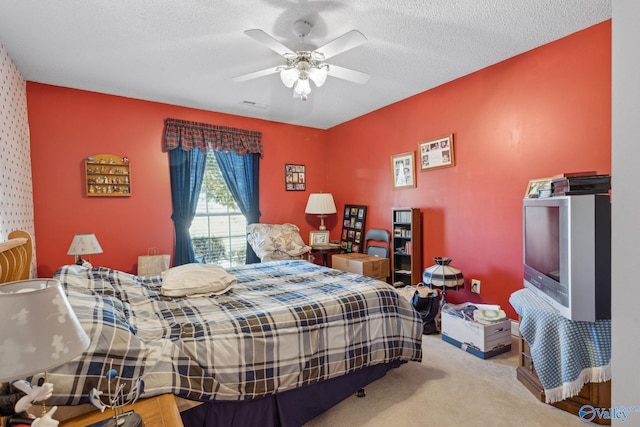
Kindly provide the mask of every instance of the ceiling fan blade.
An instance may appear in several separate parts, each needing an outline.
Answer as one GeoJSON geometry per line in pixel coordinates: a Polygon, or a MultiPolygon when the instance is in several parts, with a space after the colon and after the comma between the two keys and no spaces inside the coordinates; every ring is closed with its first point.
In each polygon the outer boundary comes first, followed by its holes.
{"type": "Polygon", "coordinates": [[[363,34],[356,30],[352,30],[319,48],[314,51],[319,52],[324,55],[324,60],[334,56],[361,45],[368,40],[363,34]]]}
{"type": "Polygon", "coordinates": [[[262,43],[269,48],[282,56],[286,56],[291,55],[295,56],[295,52],[283,45],[272,37],[262,30],[258,29],[253,29],[244,31],[245,34],[257,41],[262,43]]]}
{"type": "Polygon", "coordinates": [[[346,68],[333,65],[329,65],[328,75],[334,77],[353,82],[357,83],[362,84],[366,83],[369,79],[370,75],[365,73],[346,68]]]}
{"type": "Polygon", "coordinates": [[[280,71],[280,66],[275,66],[277,67],[272,67],[262,70],[243,75],[232,78],[233,82],[244,82],[253,79],[276,73],[280,71]]]}

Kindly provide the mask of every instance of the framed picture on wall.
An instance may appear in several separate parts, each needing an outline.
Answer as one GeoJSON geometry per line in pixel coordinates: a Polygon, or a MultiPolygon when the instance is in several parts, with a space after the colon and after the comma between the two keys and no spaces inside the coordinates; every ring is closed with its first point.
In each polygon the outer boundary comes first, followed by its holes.
{"type": "Polygon", "coordinates": [[[285,164],[285,187],[286,191],[306,191],[306,174],[304,165],[296,164],[285,164]]]}
{"type": "Polygon", "coordinates": [[[416,182],[414,158],[414,152],[408,152],[406,153],[397,154],[391,156],[392,180],[394,190],[395,189],[410,188],[416,188],[416,182]]]}
{"type": "Polygon", "coordinates": [[[453,134],[449,134],[432,140],[425,141],[418,143],[419,152],[420,169],[423,170],[451,167],[455,165],[454,157],[453,134]]]}

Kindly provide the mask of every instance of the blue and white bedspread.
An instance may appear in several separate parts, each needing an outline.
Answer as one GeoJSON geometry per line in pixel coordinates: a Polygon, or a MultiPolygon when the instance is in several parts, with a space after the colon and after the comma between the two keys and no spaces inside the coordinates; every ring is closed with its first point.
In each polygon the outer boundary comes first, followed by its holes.
{"type": "Polygon", "coordinates": [[[54,395],[47,404],[72,405],[88,402],[87,394],[94,386],[106,391],[105,368],[111,360],[123,378],[144,378],[146,397],[170,392],[187,399],[236,401],[249,400],[347,374],[365,367],[388,362],[421,360],[422,325],[419,315],[390,285],[370,278],[321,267],[306,261],[272,261],[228,270],[237,277],[237,285],[221,296],[168,298],[161,294],[161,277],[141,277],[105,268],[88,269],[77,266],[64,266],[54,275],[65,287],[71,304],[83,327],[91,338],[90,347],[84,354],[65,364],[48,372],[50,381],[55,384],[54,395]]]}
{"type": "Polygon", "coordinates": [[[520,331],[531,350],[531,356],[539,379],[544,389],[547,403],[553,403],[577,395],[586,382],[605,382],[611,379],[610,361],[611,355],[611,320],[599,320],[595,322],[571,321],[555,312],[551,306],[527,288],[514,292],[510,298],[510,303],[521,317],[520,331]]]}

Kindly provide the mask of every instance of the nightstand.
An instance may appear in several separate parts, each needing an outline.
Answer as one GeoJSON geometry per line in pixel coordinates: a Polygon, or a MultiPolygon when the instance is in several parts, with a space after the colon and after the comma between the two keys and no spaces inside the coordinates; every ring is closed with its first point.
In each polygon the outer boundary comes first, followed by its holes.
{"type": "Polygon", "coordinates": [[[312,254],[321,254],[323,261],[323,266],[327,267],[329,263],[328,262],[329,254],[340,253],[341,249],[339,244],[329,244],[327,245],[311,245],[312,248],[310,252],[312,254]]]}
{"type": "MultiPolygon", "coordinates": [[[[164,394],[158,396],[142,399],[132,405],[128,405],[123,408],[123,411],[133,410],[142,417],[143,421],[146,426],[152,426],[183,427],[183,425],[174,395],[170,394],[164,394]]],[[[114,413],[109,409],[106,409],[104,413],[97,411],[75,417],[60,423],[60,427],[85,427],[90,424],[110,418],[114,413]]]]}

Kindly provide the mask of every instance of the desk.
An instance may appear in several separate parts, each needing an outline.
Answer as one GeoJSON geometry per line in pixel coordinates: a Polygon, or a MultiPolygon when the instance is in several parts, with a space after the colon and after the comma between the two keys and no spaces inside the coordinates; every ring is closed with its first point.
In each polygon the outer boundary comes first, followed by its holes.
{"type": "Polygon", "coordinates": [[[328,267],[328,262],[329,254],[340,253],[341,249],[339,244],[330,244],[328,245],[316,245],[312,246],[310,253],[312,254],[318,254],[322,255],[323,261],[323,266],[328,267]]]}

